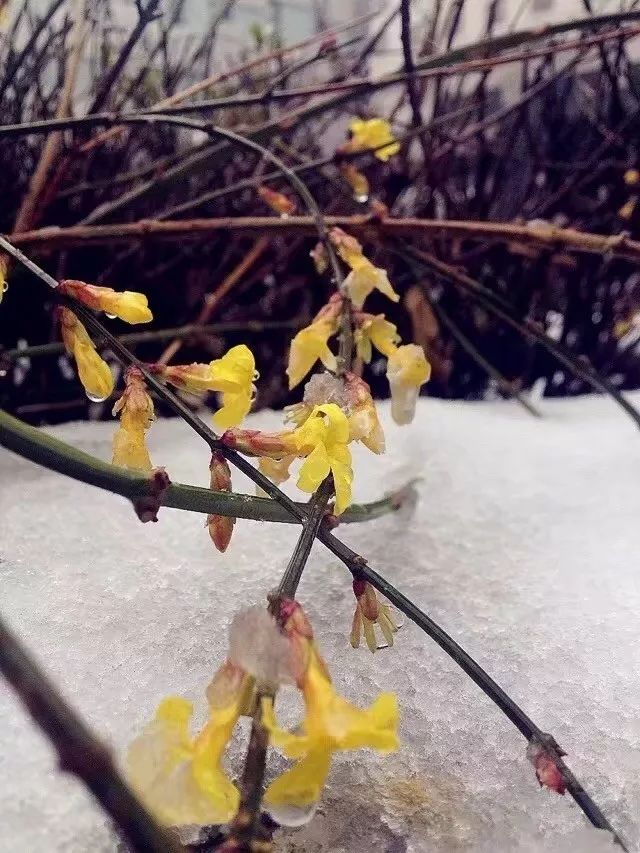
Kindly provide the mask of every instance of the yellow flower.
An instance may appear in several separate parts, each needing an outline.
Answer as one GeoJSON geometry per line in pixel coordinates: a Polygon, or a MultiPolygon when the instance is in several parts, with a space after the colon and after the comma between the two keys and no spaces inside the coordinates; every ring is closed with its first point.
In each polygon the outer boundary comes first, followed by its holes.
{"type": "Polygon", "coordinates": [[[219,428],[226,429],[238,425],[248,413],[251,407],[255,390],[254,381],[258,378],[253,355],[246,345],[242,344],[230,349],[222,358],[214,360],[207,364],[199,364],[153,367],[154,371],[173,384],[193,393],[218,392],[222,394],[222,406],[214,415],[213,420],[219,428]]]}
{"type": "Polygon", "coordinates": [[[238,708],[232,704],[213,715],[201,733],[195,739],[189,735],[189,723],[193,708],[192,703],[177,697],[171,697],[160,703],[154,719],[131,745],[128,754],[129,776],[134,787],[160,821],[167,825],[208,824],[221,824],[230,820],[236,812],[239,802],[239,791],[226,776],[219,763],[238,717],[238,708]]]}
{"type": "Polygon", "coordinates": [[[379,602],[374,587],[367,581],[353,579],[353,590],[357,600],[350,640],[353,648],[358,648],[363,634],[370,652],[374,653],[378,647],[374,626],[378,625],[386,641],[388,646],[393,646],[393,633],[398,630],[391,617],[391,611],[389,606],[379,602]]]}
{"type": "Polygon", "coordinates": [[[431,371],[430,365],[427,361],[422,347],[415,344],[408,344],[399,347],[389,355],[387,366],[387,376],[390,386],[392,401],[392,416],[396,423],[402,425],[410,423],[414,417],[417,398],[421,387],[429,379],[431,371]]]}
{"type": "Polygon", "coordinates": [[[271,699],[262,699],[263,721],[270,733],[271,743],[280,749],[289,758],[298,760],[294,766],[272,782],[265,792],[264,805],[275,820],[285,825],[294,825],[306,822],[310,817],[319,799],[329,771],[332,752],[367,747],[388,753],[398,748],[397,727],[397,703],[394,694],[382,694],[366,711],[356,708],[336,693],[332,685],[325,666],[312,641],[307,641],[309,646],[308,665],[301,685],[305,703],[305,716],[300,733],[290,733],[278,727],[271,699]]]}
{"type": "Polygon", "coordinates": [[[329,338],[337,332],[337,318],[326,317],[315,321],[297,333],[291,343],[288,366],[286,372],[289,379],[289,389],[293,388],[300,383],[313,367],[318,358],[328,370],[336,370],[337,366],[336,358],[329,348],[328,343],[329,338]]]}
{"type": "Polygon", "coordinates": [[[303,491],[313,494],[330,472],[333,476],[336,499],[335,514],[339,515],[351,504],[353,474],[351,466],[351,454],[348,447],[349,437],[349,422],[343,411],[334,403],[314,406],[311,415],[304,424],[292,432],[281,437],[291,453],[307,458],[300,469],[297,485],[303,491]]]}
{"type": "Polygon", "coordinates": [[[148,306],[147,297],[141,293],[129,291],[119,292],[109,287],[102,287],[88,284],[75,280],[65,280],[60,283],[61,291],[72,296],[94,310],[101,311],[110,316],[116,316],[128,323],[133,324],[151,322],[153,316],[148,306]]]}
{"type": "Polygon", "coordinates": [[[398,153],[400,149],[400,145],[394,136],[389,122],[380,118],[374,118],[369,120],[355,119],[348,125],[352,135],[351,143],[346,147],[353,151],[360,151],[368,149],[376,149],[373,155],[385,163],[390,157],[398,153]]]}
{"type": "Polygon", "coordinates": [[[399,302],[399,296],[394,290],[384,269],[375,267],[364,255],[362,247],[358,240],[338,228],[333,228],[330,232],[330,238],[344,262],[350,267],[351,271],[345,280],[344,285],[356,309],[361,309],[367,297],[374,289],[378,289],[392,301],[399,302]]]}
{"type": "Polygon", "coordinates": [[[400,338],[395,325],[388,321],[383,314],[375,315],[365,314],[355,331],[355,339],[358,355],[364,362],[369,363],[372,357],[372,346],[388,358],[395,350],[400,338]]]}
{"type": "Polygon", "coordinates": [[[385,439],[383,430],[378,418],[378,414],[367,383],[354,374],[348,374],[345,378],[345,386],[348,404],[349,441],[361,441],[368,449],[377,454],[383,453],[385,449],[385,439]]]}
{"type": "Polygon", "coordinates": [[[109,397],[113,390],[114,382],[110,368],[107,364],[98,354],[94,344],[88,334],[86,329],[73,312],[63,307],[60,312],[61,331],[64,345],[67,352],[74,357],[77,366],[79,377],[89,398],[96,401],[102,401],[109,397]]]}
{"type": "Polygon", "coordinates": [[[353,263],[351,271],[345,280],[344,285],[355,307],[361,309],[366,299],[374,289],[378,290],[394,302],[398,302],[400,297],[394,290],[384,269],[375,267],[368,259],[363,256],[353,263]]]}
{"type": "Polygon", "coordinates": [[[193,708],[192,703],[179,697],[169,697],[161,702],[154,718],[131,744],[127,758],[128,774],[133,786],[162,823],[177,826],[191,824],[221,824],[230,820],[238,809],[239,791],[226,775],[221,765],[223,754],[238,719],[245,709],[248,677],[241,668],[227,660],[217,673],[208,691],[209,705],[209,719],[200,733],[193,738],[188,730],[193,708]]]}
{"type": "Polygon", "coordinates": [[[147,392],[143,376],[138,368],[132,367],[127,370],[125,379],[126,385],[124,392],[113,408],[113,416],[120,414],[120,426],[113,438],[113,464],[136,470],[149,470],[153,468],[145,441],[145,433],[155,416],[153,402],[147,392]]]}

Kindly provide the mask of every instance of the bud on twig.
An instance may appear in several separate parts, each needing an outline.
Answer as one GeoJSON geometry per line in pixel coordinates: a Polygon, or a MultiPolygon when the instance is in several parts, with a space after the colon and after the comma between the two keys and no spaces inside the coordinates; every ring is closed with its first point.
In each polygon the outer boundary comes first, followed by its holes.
{"type": "MultiPolygon", "coordinates": [[[[216,548],[223,554],[226,550],[230,541],[236,519],[230,517],[211,514],[207,516],[207,524],[210,536],[216,548]]],[[[229,467],[221,453],[214,451],[210,464],[210,488],[216,491],[231,492],[231,475],[229,467]]]]}

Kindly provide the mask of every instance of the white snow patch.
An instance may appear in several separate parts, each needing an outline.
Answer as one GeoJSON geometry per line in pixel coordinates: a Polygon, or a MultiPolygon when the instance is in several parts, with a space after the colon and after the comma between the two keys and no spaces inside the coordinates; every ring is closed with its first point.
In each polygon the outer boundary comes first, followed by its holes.
{"type": "MultiPolygon", "coordinates": [[[[472,404],[420,400],[415,424],[401,429],[392,424],[386,403],[381,406],[389,451],[384,458],[356,452],[356,499],[369,500],[419,473],[421,499],[412,518],[402,513],[370,523],[340,528],[338,533],[444,626],[569,753],[568,762],[610,818],[636,848],[640,845],[640,586],[637,558],[640,542],[640,435],[608,399],[588,397],[544,403],[545,419],[537,422],[510,403],[472,404]]],[[[2,612],[92,727],[121,753],[164,696],[175,692],[195,700],[203,713],[205,687],[227,651],[228,630],[236,609],[260,602],[277,581],[297,536],[297,527],[238,521],[226,555],[214,551],[201,516],[162,508],[157,524],[140,525],[127,501],[43,470],[4,451],[0,456],[0,488],[2,612]]],[[[459,668],[410,622],[404,624],[391,651],[352,650],[348,642],[353,603],[348,574],[324,548],[315,546],[300,592],[339,690],[353,701],[369,703],[381,689],[397,691],[400,700],[402,749],[390,757],[364,752],[339,755],[334,762],[322,807],[309,827],[280,836],[281,849],[291,851],[475,851],[612,851],[608,838],[590,829],[572,799],[539,789],[520,735],[459,668]]],[[[0,851],[113,851],[116,845],[99,811],[78,783],[57,773],[51,751],[6,686],[0,686],[0,851]]],[[[151,457],[177,481],[207,485],[209,453],[180,421],[156,422],[150,433],[151,457]]],[[[56,435],[107,460],[114,425],[81,423],[52,430],[56,435]]],[[[267,412],[250,418],[250,426],[274,428],[282,416],[267,412]]],[[[246,745],[238,738],[230,756],[236,767],[246,745]]],[[[248,483],[234,474],[235,487],[249,492],[248,483]]]]}

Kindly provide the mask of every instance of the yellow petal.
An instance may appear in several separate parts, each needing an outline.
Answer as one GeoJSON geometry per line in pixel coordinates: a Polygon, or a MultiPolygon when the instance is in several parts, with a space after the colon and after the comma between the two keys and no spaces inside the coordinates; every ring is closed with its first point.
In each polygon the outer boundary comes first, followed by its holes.
{"type": "Polygon", "coordinates": [[[217,427],[223,430],[238,426],[250,411],[252,400],[250,388],[248,396],[245,391],[237,392],[226,392],[222,394],[222,407],[213,415],[213,420],[217,427]]]}
{"type": "Polygon", "coordinates": [[[400,146],[393,135],[390,123],[380,117],[367,120],[355,119],[350,123],[349,128],[352,134],[356,150],[375,149],[374,156],[381,160],[386,161],[400,150],[400,146]]]}
{"type": "Polygon", "coordinates": [[[369,260],[364,257],[355,264],[345,280],[344,285],[348,292],[355,307],[360,309],[371,292],[375,289],[379,290],[393,302],[398,302],[400,297],[393,289],[384,269],[375,267],[369,260]]]}
{"type": "Polygon", "coordinates": [[[113,451],[112,464],[122,466],[134,470],[149,471],[153,468],[145,441],[145,435],[144,430],[128,430],[121,425],[116,432],[113,439],[113,451]]]}
{"type": "Polygon", "coordinates": [[[128,323],[133,324],[151,322],[153,316],[148,306],[147,297],[141,293],[129,291],[119,292],[106,288],[95,288],[106,292],[99,299],[101,310],[108,314],[116,316],[128,323]]]}
{"type": "Polygon", "coordinates": [[[326,448],[322,443],[311,452],[300,469],[297,485],[301,490],[310,493],[314,492],[328,475],[331,469],[330,463],[326,448]]]}
{"type": "Polygon", "coordinates": [[[175,696],[160,704],[153,720],[130,746],[127,759],[129,776],[134,786],[152,811],[167,825],[203,824],[219,824],[227,822],[236,813],[240,794],[221,769],[220,763],[222,755],[238,717],[237,703],[233,701],[226,707],[215,712],[195,742],[190,736],[188,728],[192,710],[192,704],[175,696]]]}
{"type": "Polygon", "coordinates": [[[246,345],[242,344],[233,347],[221,358],[213,361],[209,364],[211,381],[210,390],[221,391],[249,391],[253,382],[257,378],[255,368],[255,359],[250,349],[246,345]]]}
{"type": "Polygon", "coordinates": [[[264,799],[266,809],[273,819],[283,826],[299,826],[305,824],[312,818],[321,795],[331,765],[331,754],[328,750],[318,749],[308,754],[287,771],[275,779],[267,788],[264,799]]]}
{"type": "Polygon", "coordinates": [[[290,466],[294,460],[294,456],[286,456],[281,459],[271,459],[267,457],[263,457],[259,459],[259,470],[273,482],[278,485],[288,480],[290,476],[290,466]]]}
{"type": "Polygon", "coordinates": [[[298,385],[314,366],[317,360],[321,360],[325,367],[330,370],[336,370],[337,366],[336,358],[328,346],[328,340],[336,332],[336,322],[332,319],[321,319],[298,332],[291,343],[287,374],[289,378],[289,388],[291,389],[298,385]]]}
{"type": "Polygon", "coordinates": [[[92,398],[99,401],[107,399],[111,395],[114,385],[113,377],[110,369],[106,362],[99,356],[95,348],[91,342],[87,343],[77,340],[74,344],[73,352],[77,365],[79,377],[88,395],[92,398]]]}

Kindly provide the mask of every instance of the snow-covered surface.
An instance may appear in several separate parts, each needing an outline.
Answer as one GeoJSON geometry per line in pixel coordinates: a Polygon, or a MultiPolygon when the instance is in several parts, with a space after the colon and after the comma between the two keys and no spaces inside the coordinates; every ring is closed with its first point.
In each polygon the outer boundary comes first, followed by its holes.
{"type": "MultiPolygon", "coordinates": [[[[391,425],[386,406],[382,407],[388,447],[386,458],[356,453],[356,497],[367,500],[420,473],[420,502],[412,518],[402,513],[367,524],[340,528],[340,534],[443,625],[568,752],[570,766],[637,850],[640,845],[640,593],[638,558],[640,537],[640,435],[612,403],[599,397],[544,403],[545,420],[535,421],[510,403],[449,403],[421,400],[415,424],[401,430],[391,425]]],[[[204,705],[204,688],[225,652],[228,628],[236,607],[261,602],[280,575],[298,531],[292,526],[239,522],[226,556],[214,551],[200,516],[162,509],[159,524],[140,525],[125,500],[66,479],[3,452],[0,456],[1,610],[82,714],[120,753],[166,693],[180,693],[204,705]]],[[[381,689],[398,691],[401,710],[402,750],[384,758],[369,752],[342,754],[335,759],[321,810],[309,827],[279,837],[286,851],[572,851],[613,851],[608,839],[590,829],[574,802],[538,788],[521,736],[450,659],[410,622],[401,629],[394,649],[371,654],[347,644],[353,605],[348,575],[320,545],[315,546],[300,592],[341,693],[365,704],[381,689]]],[[[0,851],[112,851],[116,846],[97,808],[78,784],[57,774],[49,746],[30,724],[11,693],[0,685],[0,851]]],[[[204,445],[178,421],[161,421],[151,431],[152,458],[178,481],[206,484],[208,456],[204,445]]],[[[54,430],[57,435],[87,451],[108,459],[112,425],[75,424],[54,430]]],[[[250,419],[254,427],[280,424],[279,414],[262,413],[250,419]]],[[[245,745],[238,739],[230,758],[238,761],[245,745]]],[[[238,476],[235,488],[249,488],[238,476]]]]}

